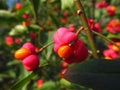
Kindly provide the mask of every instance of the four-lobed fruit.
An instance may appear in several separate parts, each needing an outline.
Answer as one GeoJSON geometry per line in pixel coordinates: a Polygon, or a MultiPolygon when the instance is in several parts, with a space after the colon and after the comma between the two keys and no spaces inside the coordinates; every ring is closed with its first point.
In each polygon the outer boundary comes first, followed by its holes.
{"type": "Polygon", "coordinates": [[[36,56],[37,51],[36,53],[36,48],[32,43],[28,42],[24,43],[26,44],[22,44],[24,45],[19,49],[16,51],[15,52],[14,56],[16,57],[14,58],[21,60],[24,67],[27,71],[32,71],[36,69],[39,65],[39,59],[37,55],[36,56]]]}
{"type": "Polygon", "coordinates": [[[114,16],[115,15],[116,7],[113,5],[109,5],[109,7],[108,5],[106,9],[109,16],[114,16]]]}
{"type": "Polygon", "coordinates": [[[57,54],[57,52],[60,46],[69,44],[70,42],[78,40],[77,39],[77,38],[76,34],[72,31],[71,30],[71,29],[63,27],[60,28],[55,32],[53,37],[54,43],[54,50],[57,54]]]}
{"type": "Polygon", "coordinates": [[[69,28],[62,27],[60,28],[55,32],[53,37],[54,43],[54,50],[59,56],[59,57],[63,58],[65,62],[69,64],[74,63],[78,63],[83,61],[87,58],[88,54],[88,50],[85,45],[83,41],[78,39],[77,35],[69,28]],[[70,46],[68,45],[71,44],[70,46]]]}
{"type": "Polygon", "coordinates": [[[65,46],[62,46],[58,49],[58,53],[59,57],[63,58],[67,58],[71,56],[70,55],[72,54],[72,48],[68,45],[63,45],[65,46]]]}

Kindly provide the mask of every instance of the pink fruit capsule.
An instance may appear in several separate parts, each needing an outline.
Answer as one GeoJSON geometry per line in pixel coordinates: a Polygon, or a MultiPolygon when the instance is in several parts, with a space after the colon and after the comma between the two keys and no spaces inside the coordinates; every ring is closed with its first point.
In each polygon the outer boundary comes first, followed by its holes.
{"type": "Polygon", "coordinates": [[[30,42],[25,42],[27,43],[23,44],[22,48],[26,48],[30,50],[32,52],[30,53],[35,53],[36,47],[30,42]]]}
{"type": "Polygon", "coordinates": [[[37,55],[29,55],[29,56],[24,59],[23,59],[22,63],[24,67],[27,71],[32,71],[36,69],[39,65],[39,59],[37,55]]]}

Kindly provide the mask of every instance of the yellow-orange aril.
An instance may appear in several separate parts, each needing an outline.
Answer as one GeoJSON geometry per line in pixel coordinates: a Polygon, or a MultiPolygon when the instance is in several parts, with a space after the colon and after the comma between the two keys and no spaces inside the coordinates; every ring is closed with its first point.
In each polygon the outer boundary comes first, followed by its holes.
{"type": "Polygon", "coordinates": [[[70,56],[72,53],[73,52],[71,47],[67,45],[63,45],[65,46],[61,46],[58,50],[58,53],[59,57],[63,58],[67,58],[70,57],[70,56]]]}
{"type": "Polygon", "coordinates": [[[118,45],[119,47],[115,46],[114,44],[112,47],[113,50],[119,52],[120,50],[120,48],[119,48],[120,46],[120,42],[116,42],[116,45],[118,45]]]}
{"type": "Polygon", "coordinates": [[[108,56],[107,56],[103,58],[107,60],[112,60],[112,58],[108,56]]]}
{"type": "Polygon", "coordinates": [[[16,59],[23,60],[23,59],[31,54],[31,51],[29,49],[23,48],[18,49],[16,52],[15,50],[14,56],[16,59]]]}
{"type": "Polygon", "coordinates": [[[114,11],[116,10],[116,7],[115,6],[111,6],[111,10],[114,11]]]}

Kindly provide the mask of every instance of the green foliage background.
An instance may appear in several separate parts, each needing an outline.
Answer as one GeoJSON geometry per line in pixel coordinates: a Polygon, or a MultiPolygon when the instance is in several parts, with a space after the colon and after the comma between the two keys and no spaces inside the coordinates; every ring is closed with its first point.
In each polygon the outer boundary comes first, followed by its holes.
{"type": "MultiPolygon", "coordinates": [[[[53,45],[52,45],[47,48],[41,53],[39,54],[40,62],[40,68],[33,72],[29,72],[25,70],[19,60],[15,60],[14,55],[15,50],[16,50],[22,46],[22,44],[28,41],[32,42],[35,45],[40,48],[45,45],[51,41],[52,41],[53,33],[60,27],[70,27],[69,23],[70,24],[74,24],[76,29],[78,29],[81,25],[79,18],[76,13],[76,9],[74,4],[74,0],[19,0],[23,5],[22,9],[21,9],[17,11],[14,6],[12,8],[8,8],[5,0],[1,0],[0,3],[0,90],[7,90],[11,88],[13,90],[91,90],[93,89],[84,86],[75,84],[68,81],[64,79],[59,77],[60,73],[63,68],[61,65],[62,61],[62,59],[57,56],[54,52],[53,49],[53,45]],[[18,46],[18,44],[14,44],[10,46],[6,45],[5,40],[6,35],[7,36],[11,36],[14,38],[19,38],[21,42],[18,46]],[[22,27],[21,22],[26,20],[21,16],[25,13],[27,13],[30,15],[32,24],[28,26],[23,26],[22,27]],[[41,88],[37,88],[36,83],[38,79],[43,79],[44,83],[41,88]],[[33,32],[37,34],[37,38],[33,39],[30,38],[30,33],[33,32]],[[67,17],[63,14],[67,13],[67,17]]],[[[118,0],[107,0],[108,3],[116,6],[117,8],[116,15],[113,17],[109,17],[105,11],[104,9],[95,9],[93,5],[102,0],[81,0],[85,11],[88,18],[94,18],[95,22],[99,22],[103,21],[103,23],[101,24],[103,32],[101,33],[103,34],[109,38],[119,38],[120,40],[119,34],[115,34],[115,35],[107,33],[105,27],[108,21],[112,19],[120,19],[120,10],[119,12],[120,5],[119,7],[120,1],[118,0]]],[[[100,51],[100,57],[103,57],[102,52],[106,47],[107,42],[98,37],[95,36],[97,49],[98,47],[100,51]],[[100,46],[98,44],[102,43],[100,46]]],[[[88,48],[89,49],[91,48],[90,47],[87,40],[87,38],[83,33],[79,35],[79,38],[83,40],[88,48]]],[[[74,65],[70,65],[70,67],[75,65],[73,64],[74,65]]]]}

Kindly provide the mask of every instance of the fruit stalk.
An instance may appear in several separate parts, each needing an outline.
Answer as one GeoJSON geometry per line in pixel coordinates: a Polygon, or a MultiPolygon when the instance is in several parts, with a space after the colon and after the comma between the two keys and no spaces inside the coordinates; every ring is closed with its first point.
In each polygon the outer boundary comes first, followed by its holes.
{"type": "Polygon", "coordinates": [[[48,43],[47,44],[40,48],[38,52],[40,53],[41,52],[46,48],[55,42],[52,41],[48,43]]]}
{"type": "Polygon", "coordinates": [[[78,14],[84,29],[83,31],[87,34],[86,35],[88,38],[89,43],[91,47],[92,53],[93,51],[93,56],[94,58],[98,58],[97,51],[94,41],[93,36],[88,24],[87,19],[85,14],[84,9],[82,5],[80,0],[74,0],[76,8],[77,8],[77,14],[78,14]]]}
{"type": "Polygon", "coordinates": [[[118,48],[120,49],[120,46],[115,43],[115,42],[103,35],[97,32],[93,31],[92,32],[100,37],[108,42],[112,43],[114,45],[118,48]]]}

